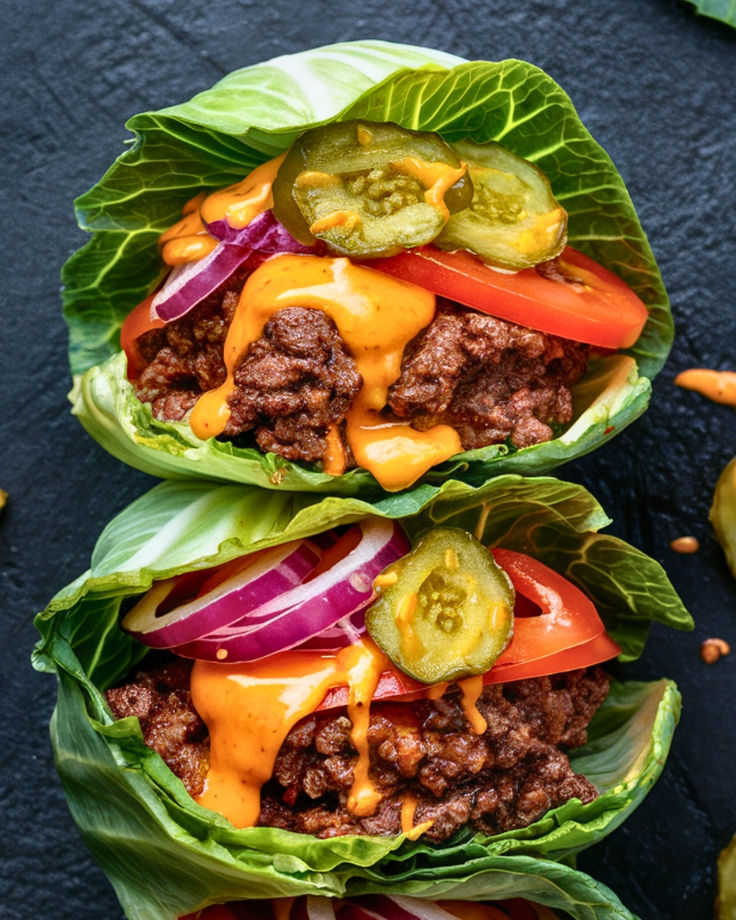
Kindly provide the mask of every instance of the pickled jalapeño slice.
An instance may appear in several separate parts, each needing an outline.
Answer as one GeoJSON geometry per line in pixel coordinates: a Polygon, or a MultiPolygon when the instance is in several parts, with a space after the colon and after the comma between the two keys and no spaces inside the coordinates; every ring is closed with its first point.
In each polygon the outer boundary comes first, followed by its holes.
{"type": "Polygon", "coordinates": [[[472,199],[472,189],[465,166],[447,143],[434,133],[412,131],[391,123],[352,120],[311,129],[300,136],[291,148],[279,170],[273,186],[274,214],[297,240],[308,243],[321,238],[334,253],[350,256],[383,256],[430,242],[440,232],[451,212],[467,207],[472,199]]]}
{"type": "Polygon", "coordinates": [[[495,142],[480,144],[466,139],[452,145],[458,156],[467,163],[474,190],[470,207],[451,216],[435,242],[438,247],[447,250],[466,249],[478,255],[485,261],[502,268],[517,270],[530,267],[560,255],[567,238],[567,213],[554,197],[548,178],[538,167],[495,142]]]}
{"type": "Polygon", "coordinates": [[[495,562],[488,550],[470,534],[460,529],[441,527],[432,530],[406,555],[389,566],[375,581],[380,593],[366,613],[366,625],[371,637],[400,670],[419,681],[432,684],[484,673],[489,670],[511,639],[513,628],[514,591],[508,576],[495,562]]]}

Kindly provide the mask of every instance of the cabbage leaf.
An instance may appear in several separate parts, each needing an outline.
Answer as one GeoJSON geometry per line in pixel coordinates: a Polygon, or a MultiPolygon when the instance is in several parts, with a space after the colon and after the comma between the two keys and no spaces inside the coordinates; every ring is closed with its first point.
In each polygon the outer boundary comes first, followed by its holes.
{"type": "Polygon", "coordinates": [[[680,697],[672,681],[616,683],[590,726],[588,744],[574,752],[573,766],[594,781],[602,795],[587,806],[574,799],[525,828],[488,837],[464,831],[440,847],[398,838],[339,837],[328,841],[270,828],[235,829],[224,818],[197,805],[159,757],[144,745],[137,719],[113,720],[102,691],[122,679],[146,651],[118,628],[121,607],[158,579],[225,561],[247,551],[312,534],[371,514],[398,517],[411,536],[439,522],[471,530],[486,542],[530,552],[576,581],[598,606],[606,625],[623,649],[622,660],[639,654],[651,622],[688,630],[691,620],[659,565],[619,539],[597,532],[609,522],[604,510],[583,487],[553,479],[504,476],[475,489],[458,481],[405,494],[401,510],[392,502],[372,504],[356,498],[262,491],[250,486],[165,481],[133,503],[104,529],[93,552],[90,569],[58,594],[35,620],[42,637],[33,656],[36,668],[58,674],[59,696],[51,728],[57,765],[73,815],[88,846],[112,882],[131,920],[169,920],[212,902],[258,897],[282,897],[306,893],[342,896],[388,890],[409,895],[479,898],[526,895],[584,918],[628,917],[615,899],[564,866],[549,870],[546,860],[563,861],[608,834],[642,801],[661,771],[679,714],[680,697]]]}
{"type": "Polygon", "coordinates": [[[566,93],[546,73],[523,61],[469,62],[438,52],[377,41],[359,41],[328,46],[241,69],[185,104],[134,116],[128,123],[135,139],[99,182],[75,202],[78,221],[93,237],[63,267],[64,309],[70,335],[70,361],[74,376],[73,411],[93,437],[114,455],[147,472],[170,478],[195,475],[252,483],[262,487],[375,495],[382,492],[371,475],[361,469],[333,478],[313,467],[216,440],[200,442],[185,423],[163,423],[151,418],[150,407],[139,404],[125,376],[125,363],[119,350],[119,328],[125,316],[155,285],[163,273],[156,243],[159,233],[178,219],[182,206],[194,193],[230,184],[260,162],[285,149],[302,130],[336,119],[356,117],[397,121],[411,128],[439,131],[451,141],[468,135],[477,141],[497,139],[547,172],[558,200],[568,209],[570,242],[622,276],[647,305],[651,315],[637,344],[614,358],[595,362],[575,392],[576,424],[554,441],[516,451],[505,444],[463,453],[426,475],[425,482],[439,482],[451,475],[476,484],[506,472],[541,474],[602,444],[645,411],[652,377],[662,366],[672,342],[672,323],[666,294],[650,247],[624,184],[607,154],[587,132],[566,93]]]}
{"type": "Polygon", "coordinates": [[[697,10],[700,14],[717,20],[731,26],[736,27],[736,0],[688,0],[697,10]]]}

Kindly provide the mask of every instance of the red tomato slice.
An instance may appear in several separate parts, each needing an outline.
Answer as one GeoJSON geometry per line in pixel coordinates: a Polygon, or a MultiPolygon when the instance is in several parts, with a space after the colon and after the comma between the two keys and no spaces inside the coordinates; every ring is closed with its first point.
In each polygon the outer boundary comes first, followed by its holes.
{"type": "Polygon", "coordinates": [[[445,252],[429,246],[406,251],[389,258],[372,260],[370,266],[467,306],[536,330],[608,349],[626,348],[636,342],[648,317],[647,307],[620,278],[577,250],[567,246],[557,262],[563,274],[577,280],[573,282],[543,276],[533,268],[510,273],[493,269],[467,251],[445,252]]]}
{"type": "MultiPolygon", "coordinates": [[[[494,559],[508,574],[515,588],[517,600],[512,641],[483,679],[484,685],[553,674],[590,666],[609,660],[619,654],[620,648],[607,634],[593,603],[581,590],[557,572],[530,556],[510,550],[492,548],[494,559]]],[[[383,699],[400,696],[406,701],[426,695],[427,687],[394,668],[382,672],[373,699],[383,699]]],[[[348,692],[346,687],[336,687],[328,692],[317,710],[347,705],[348,692]]]]}
{"type": "MultiPolygon", "coordinates": [[[[491,549],[495,560],[508,574],[517,593],[541,611],[537,616],[515,616],[513,640],[497,661],[492,670],[510,665],[527,664],[585,644],[605,634],[605,628],[592,602],[579,588],[555,571],[529,555],[501,548],[491,549]]],[[[612,653],[609,657],[615,656],[621,650],[611,640],[612,653]]]]}
{"type": "Polygon", "coordinates": [[[602,663],[616,656],[621,650],[605,632],[598,636],[579,645],[536,659],[532,662],[503,663],[499,661],[484,679],[484,684],[501,683],[533,677],[540,677],[555,673],[561,673],[602,663]]]}
{"type": "Polygon", "coordinates": [[[120,344],[128,359],[127,371],[129,379],[133,380],[145,368],[148,363],[141,354],[136,340],[147,331],[154,329],[161,328],[165,325],[164,321],[157,319],[151,319],[150,310],[154,294],[152,293],[128,314],[123,323],[120,332],[120,344]]]}

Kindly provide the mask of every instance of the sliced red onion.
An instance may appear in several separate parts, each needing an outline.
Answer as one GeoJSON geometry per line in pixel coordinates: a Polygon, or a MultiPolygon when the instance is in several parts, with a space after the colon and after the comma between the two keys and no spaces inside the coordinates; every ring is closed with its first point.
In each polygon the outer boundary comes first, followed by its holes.
{"type": "Polygon", "coordinates": [[[370,601],[370,598],[364,605],[350,615],[338,620],[334,625],[311,637],[297,647],[301,650],[320,651],[330,652],[338,650],[359,641],[367,632],[364,613],[370,601]]]}
{"type": "Polygon", "coordinates": [[[307,896],[299,900],[301,903],[301,909],[300,913],[292,913],[292,920],[336,920],[335,908],[332,899],[326,897],[314,896],[307,896]]]}
{"type": "Polygon", "coordinates": [[[222,241],[204,258],[177,266],[172,270],[151,302],[151,318],[168,322],[181,318],[216,290],[250,259],[254,251],[248,247],[222,241]]]}
{"type": "Polygon", "coordinates": [[[296,647],[365,607],[373,596],[373,582],[377,575],[392,562],[404,555],[409,547],[407,539],[397,523],[377,518],[369,518],[356,525],[361,531],[361,538],[356,547],[325,572],[283,594],[225,626],[195,640],[176,647],[174,651],[186,657],[233,662],[252,661],[296,647]]]}
{"type": "Polygon", "coordinates": [[[296,541],[273,548],[255,557],[253,562],[203,595],[177,607],[164,615],[157,616],[156,612],[179,583],[179,577],[157,583],[123,619],[122,626],[136,638],[153,648],[168,648],[198,639],[239,619],[249,610],[256,610],[294,588],[313,570],[320,558],[319,548],[309,541],[296,541]]]}
{"type": "Polygon", "coordinates": [[[297,241],[273,214],[271,209],[260,213],[243,228],[233,227],[224,217],[206,224],[208,232],[217,239],[269,254],[284,252],[297,253],[309,253],[322,248],[323,244],[306,245],[297,241]]]}

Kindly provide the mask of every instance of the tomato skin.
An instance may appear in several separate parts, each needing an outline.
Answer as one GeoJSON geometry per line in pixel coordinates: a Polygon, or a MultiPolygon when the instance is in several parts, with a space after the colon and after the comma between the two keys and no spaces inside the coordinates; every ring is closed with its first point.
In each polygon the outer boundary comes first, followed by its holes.
{"type": "Polygon", "coordinates": [[[120,344],[127,357],[127,374],[129,379],[134,380],[145,368],[148,362],[141,354],[136,340],[143,334],[153,329],[161,328],[166,324],[163,320],[151,318],[151,305],[155,292],[146,298],[131,311],[123,322],[120,332],[120,344]]]}
{"type": "MultiPolygon", "coordinates": [[[[515,615],[513,640],[482,679],[485,685],[548,675],[590,666],[609,660],[619,654],[620,648],[607,634],[594,605],[584,593],[567,579],[538,560],[525,554],[505,549],[492,548],[494,559],[508,574],[515,588],[520,607],[540,608],[539,615],[515,615]]],[[[394,668],[382,672],[373,700],[401,697],[404,701],[426,696],[427,687],[394,668]]],[[[327,693],[317,710],[347,705],[347,687],[335,687],[327,693]]]]}
{"type": "MultiPolygon", "coordinates": [[[[605,634],[605,628],[592,602],[580,589],[554,570],[529,555],[501,548],[491,548],[495,560],[508,574],[517,592],[541,610],[540,616],[516,616],[514,624],[514,638],[496,664],[496,669],[530,663],[582,646],[605,634]]],[[[611,640],[612,657],[621,650],[611,640]]]]}
{"type": "Polygon", "coordinates": [[[568,245],[556,262],[563,273],[579,280],[577,284],[542,275],[533,268],[512,273],[495,270],[467,251],[445,252],[426,245],[388,258],[371,260],[370,266],[472,308],[539,331],[608,349],[626,348],[636,342],[648,317],[647,307],[620,278],[590,258],[568,245]]]}

